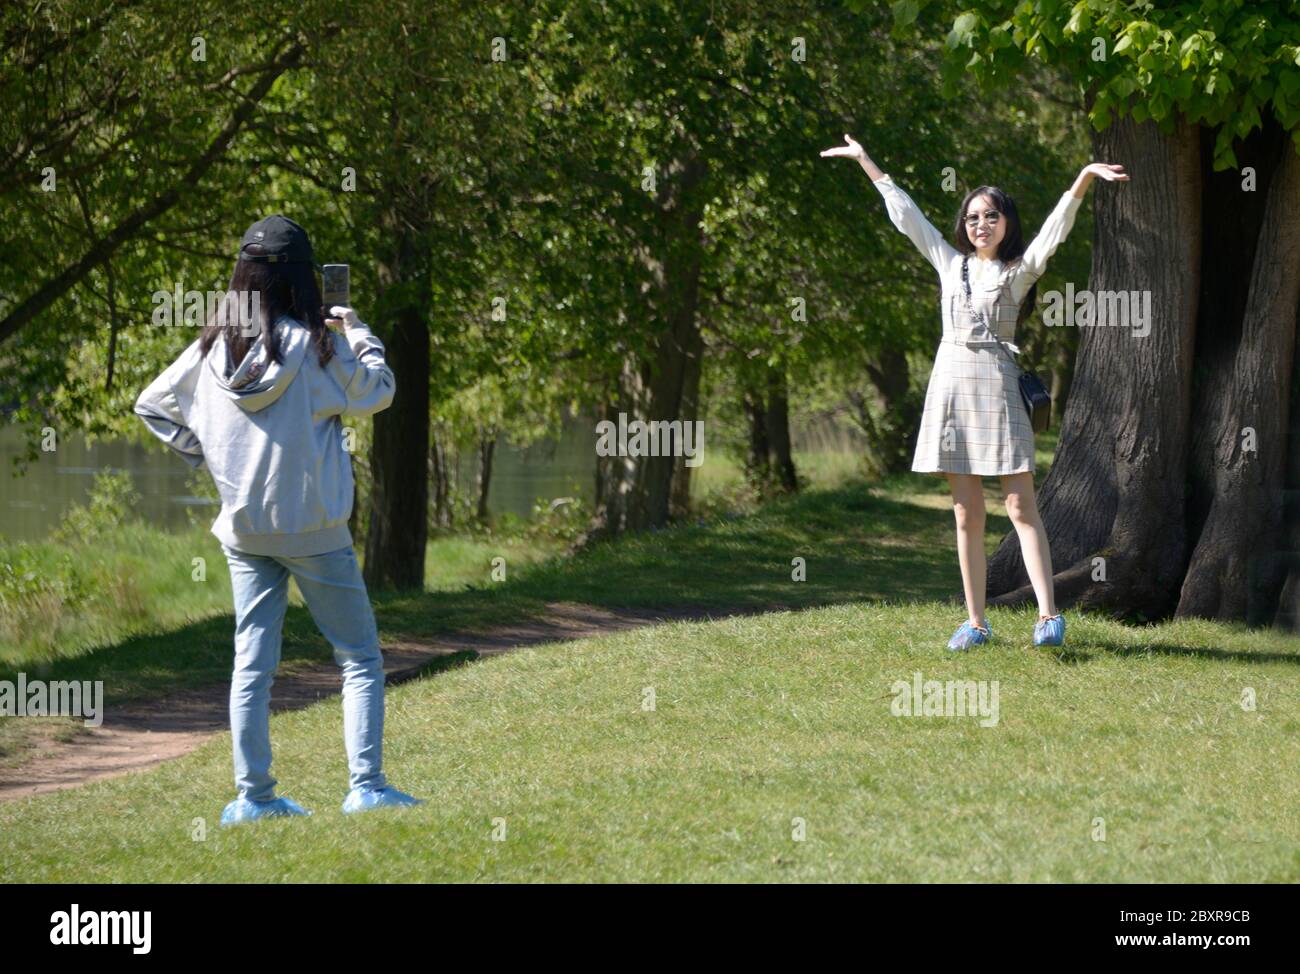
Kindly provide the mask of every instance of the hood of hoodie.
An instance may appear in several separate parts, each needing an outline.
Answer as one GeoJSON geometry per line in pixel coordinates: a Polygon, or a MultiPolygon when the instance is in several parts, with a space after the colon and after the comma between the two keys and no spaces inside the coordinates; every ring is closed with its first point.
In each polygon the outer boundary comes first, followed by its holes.
{"type": "Polygon", "coordinates": [[[255,340],[237,367],[232,361],[224,334],[219,337],[206,358],[207,367],[217,387],[247,412],[257,412],[277,401],[300,371],[308,349],[310,330],[292,317],[282,316],[275,331],[282,359],[279,363],[273,361],[264,342],[255,340]]]}

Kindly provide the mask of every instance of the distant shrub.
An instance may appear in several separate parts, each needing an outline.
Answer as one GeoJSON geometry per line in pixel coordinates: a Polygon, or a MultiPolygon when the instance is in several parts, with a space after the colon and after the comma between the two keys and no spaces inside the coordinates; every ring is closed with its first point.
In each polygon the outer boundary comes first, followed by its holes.
{"type": "Polygon", "coordinates": [[[104,470],[96,474],[87,503],[73,506],[65,514],[58,528],[52,533],[51,540],[64,544],[90,543],[116,528],[133,516],[141,495],[135,490],[133,480],[129,471],[104,470]]]}
{"type": "Polygon", "coordinates": [[[0,547],[0,646],[15,646],[22,643],[48,647],[56,642],[65,613],[78,611],[88,596],[87,583],[77,568],[76,561],[66,552],[53,557],[40,558],[34,546],[23,543],[0,547]]]}

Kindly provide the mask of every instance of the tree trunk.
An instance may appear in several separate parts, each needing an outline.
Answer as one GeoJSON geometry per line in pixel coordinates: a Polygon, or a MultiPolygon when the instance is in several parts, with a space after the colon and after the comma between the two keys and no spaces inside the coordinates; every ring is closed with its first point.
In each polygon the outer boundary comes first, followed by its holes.
{"type": "MultiPolygon", "coordinates": [[[[1093,136],[1096,159],[1121,160],[1134,175],[1132,183],[1100,184],[1095,189],[1095,234],[1090,288],[1097,291],[1150,291],[1151,328],[1144,338],[1126,327],[1085,327],[1081,334],[1072,392],[1062,424],[1060,450],[1044,483],[1039,504],[1051,546],[1059,604],[1104,609],[1120,618],[1161,618],[1174,610],[1189,548],[1184,515],[1193,350],[1199,289],[1202,187],[1198,128],[1180,119],[1168,136],[1151,122],[1137,123],[1126,117],[1093,136]]],[[[1015,532],[1005,538],[988,566],[990,604],[1017,605],[1032,600],[1015,532]]]]}
{"type": "Polygon", "coordinates": [[[861,398],[853,403],[860,416],[866,416],[866,423],[859,423],[874,441],[873,446],[877,454],[876,468],[885,474],[910,471],[919,431],[925,397],[912,389],[906,353],[898,349],[884,349],[876,359],[867,362],[864,370],[881,402],[881,420],[876,423],[870,423],[866,400],[861,398]]]}
{"type": "MultiPolygon", "coordinates": [[[[348,523],[349,533],[353,540],[354,546],[356,543],[359,518],[359,508],[360,504],[359,487],[354,471],[353,482],[353,497],[351,510],[348,523]]],[[[349,453],[348,462],[355,469],[355,465],[352,457],[349,453]]],[[[364,552],[364,543],[362,548],[364,552]]]]}
{"type": "Polygon", "coordinates": [[[1286,484],[1283,494],[1285,527],[1282,536],[1279,559],[1286,567],[1287,573],[1273,620],[1273,625],[1286,630],[1300,633],[1300,354],[1294,354],[1293,359],[1292,378],[1290,391],[1289,432],[1286,484]]]}
{"type": "Polygon", "coordinates": [[[1058,427],[1067,408],[1071,388],[1072,368],[1074,356],[1069,344],[1062,341],[1056,345],[1055,362],[1051,370],[1051,387],[1052,411],[1051,422],[1058,427]]]}
{"type": "Polygon", "coordinates": [[[489,520],[489,512],[488,497],[490,489],[496,440],[496,434],[494,430],[481,431],[478,446],[477,502],[476,517],[480,524],[487,524],[489,520]]]}
{"type": "Polygon", "coordinates": [[[431,261],[409,224],[409,216],[388,210],[379,221],[392,249],[376,265],[379,288],[379,333],[386,346],[386,360],[395,375],[396,391],[391,407],[375,414],[371,459],[372,478],[370,519],[365,562],[365,581],[373,589],[422,589],[427,536],[429,425],[429,326],[426,315],[429,302],[431,261]]]}
{"type": "MultiPolygon", "coordinates": [[[[585,535],[583,543],[614,537],[629,529],[628,511],[632,504],[632,496],[638,488],[638,475],[641,468],[636,458],[616,453],[608,456],[597,455],[595,475],[595,504],[592,521],[585,535]]],[[[624,365],[624,372],[614,384],[614,393],[607,399],[602,420],[618,427],[621,414],[634,417],[645,415],[644,398],[635,364],[629,358],[624,365]]]]}
{"type": "Polygon", "coordinates": [[[1201,433],[1193,452],[1193,483],[1210,484],[1212,492],[1181,591],[1176,615],[1268,623],[1273,614],[1285,570],[1274,549],[1282,527],[1284,466],[1288,436],[1288,409],[1300,284],[1300,159],[1277,127],[1267,151],[1282,158],[1256,170],[1273,176],[1256,194],[1240,192],[1239,175],[1231,171],[1216,195],[1246,210],[1242,197],[1265,196],[1266,202],[1258,235],[1254,221],[1246,222],[1248,240],[1232,241],[1254,261],[1250,275],[1221,275],[1246,289],[1244,313],[1202,322],[1207,331],[1219,325],[1212,355],[1198,357],[1198,365],[1209,372],[1198,391],[1193,428],[1201,433]]]}
{"type": "MultiPolygon", "coordinates": [[[[671,165],[660,185],[658,197],[659,249],[643,257],[653,279],[650,307],[659,327],[648,354],[630,356],[616,385],[617,390],[606,410],[606,418],[618,425],[618,412],[626,412],[628,421],[659,422],[685,421],[684,409],[688,403],[691,369],[698,369],[703,346],[697,316],[702,242],[700,224],[704,200],[697,190],[707,171],[702,158],[693,155],[683,163],[671,165]]],[[[589,541],[622,533],[663,527],[669,522],[675,468],[679,458],[673,455],[598,458],[596,477],[597,496],[595,517],[586,537],[589,541]]],[[[680,443],[673,441],[674,451],[680,453],[680,443]]]]}
{"type": "Polygon", "coordinates": [[[749,445],[746,460],[746,475],[752,483],[761,485],[766,483],[770,472],[770,456],[771,450],[767,427],[767,409],[761,395],[753,390],[747,390],[744,395],[743,407],[748,420],[749,434],[749,445]]]}
{"type": "MultiPolygon", "coordinates": [[[[683,423],[701,421],[699,395],[703,369],[704,347],[703,337],[698,327],[694,331],[694,337],[686,352],[685,372],[680,412],[683,423]]],[[[691,483],[693,467],[687,465],[685,456],[676,458],[674,467],[670,503],[670,516],[673,520],[688,517],[691,505],[691,483]]],[[[701,463],[708,457],[705,448],[706,440],[701,437],[694,441],[701,463]]]]}
{"type": "Polygon", "coordinates": [[[789,427],[789,413],[788,394],[784,369],[771,368],[768,372],[768,382],[765,426],[768,433],[775,475],[782,489],[788,492],[798,491],[798,482],[792,452],[789,427]]]}
{"type": "Polygon", "coordinates": [[[432,489],[432,526],[438,529],[447,529],[453,526],[454,520],[449,501],[450,493],[450,480],[447,457],[440,438],[432,430],[430,436],[429,473],[432,489]]]}

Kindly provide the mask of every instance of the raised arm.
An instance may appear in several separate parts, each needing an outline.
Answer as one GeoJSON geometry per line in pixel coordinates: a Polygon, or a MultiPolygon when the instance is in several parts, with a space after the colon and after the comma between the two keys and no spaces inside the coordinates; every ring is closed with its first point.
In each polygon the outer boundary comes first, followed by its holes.
{"type": "Polygon", "coordinates": [[[1070,189],[1062,195],[1037,234],[1027,247],[1011,283],[1013,300],[1019,302],[1032,284],[1045,272],[1047,261],[1069,234],[1083,198],[1093,179],[1098,176],[1109,181],[1126,181],[1130,178],[1123,171],[1123,166],[1095,163],[1083,168],[1070,189]]]}
{"type": "MultiPolygon", "coordinates": [[[[347,396],[346,416],[368,416],[388,408],[393,399],[395,391],[395,378],[385,359],[384,345],[357,316],[353,309],[336,305],[329,310],[335,317],[325,320],[336,330],[342,333],[346,347],[352,354],[341,354],[331,360],[331,368],[347,396]]],[[[343,352],[343,347],[337,342],[335,347],[343,352]]]]}
{"type": "Polygon", "coordinates": [[[891,177],[880,170],[867,154],[861,145],[846,134],[846,145],[821,152],[821,157],[843,157],[856,159],[884,197],[888,213],[895,226],[909,237],[917,248],[940,274],[958,254],[955,248],[946,241],[942,233],[930,223],[921,210],[906,192],[894,184],[891,177]]]}

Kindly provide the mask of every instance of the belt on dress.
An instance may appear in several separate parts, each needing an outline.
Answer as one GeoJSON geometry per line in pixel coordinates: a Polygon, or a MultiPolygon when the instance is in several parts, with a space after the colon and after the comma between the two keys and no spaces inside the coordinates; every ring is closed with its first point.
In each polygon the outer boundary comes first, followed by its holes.
{"type": "MultiPolygon", "coordinates": [[[[998,342],[991,339],[979,339],[968,341],[953,338],[943,337],[940,343],[947,343],[967,347],[986,347],[998,349],[998,342]]],[[[1021,350],[1014,344],[1010,342],[1002,341],[1000,344],[1015,354],[1020,354],[1021,350]]]]}

